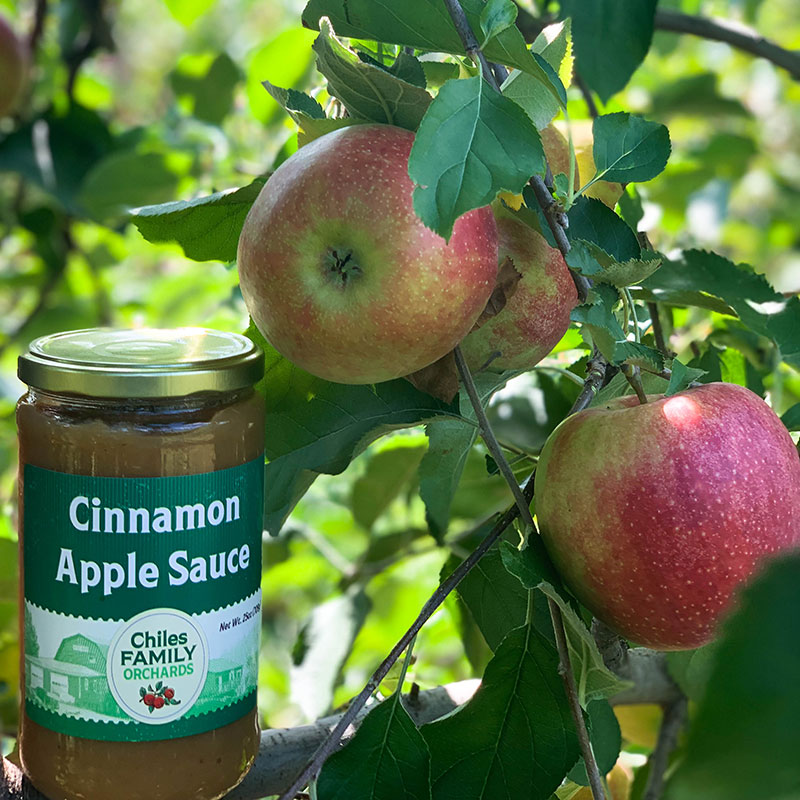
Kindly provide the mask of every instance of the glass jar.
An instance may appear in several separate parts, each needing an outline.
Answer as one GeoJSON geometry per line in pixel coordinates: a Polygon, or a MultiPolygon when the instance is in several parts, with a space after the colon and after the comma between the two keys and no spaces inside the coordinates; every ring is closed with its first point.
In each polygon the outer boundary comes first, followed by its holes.
{"type": "Polygon", "coordinates": [[[19,376],[30,388],[16,408],[20,446],[20,586],[23,696],[19,743],[21,765],[37,788],[48,797],[87,800],[208,800],[224,795],[243,778],[257,754],[259,739],[256,700],[260,607],[264,408],[252,385],[263,375],[263,354],[244,336],[194,328],[171,330],[85,330],[36,339],[19,362],[19,376]]]}

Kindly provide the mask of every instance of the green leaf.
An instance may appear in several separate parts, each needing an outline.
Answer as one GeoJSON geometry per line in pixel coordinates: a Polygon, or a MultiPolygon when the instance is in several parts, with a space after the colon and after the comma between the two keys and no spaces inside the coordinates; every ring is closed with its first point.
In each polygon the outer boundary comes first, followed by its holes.
{"type": "Polygon", "coordinates": [[[416,185],[414,192],[414,208],[425,224],[448,240],[455,220],[467,211],[490,204],[500,190],[519,193],[532,174],[544,170],[543,151],[539,135],[531,121],[519,106],[496,92],[480,76],[468,79],[448,81],[428,108],[415,139],[409,161],[409,175],[416,185]]]}
{"type": "Polygon", "coordinates": [[[572,60],[571,31],[571,20],[566,20],[546,26],[536,38],[531,46],[531,51],[542,56],[558,74],[564,84],[568,84],[571,77],[572,60]]]}
{"type": "Polygon", "coordinates": [[[641,199],[636,189],[635,185],[629,185],[620,197],[618,203],[621,215],[623,219],[632,230],[637,231],[639,222],[644,218],[644,212],[641,199]]]}
{"type": "Polygon", "coordinates": [[[252,324],[247,333],[266,353],[265,378],[256,386],[266,400],[266,429],[265,452],[269,460],[265,472],[265,529],[276,535],[288,515],[319,473],[338,474],[373,441],[390,431],[425,423],[439,417],[458,417],[458,404],[447,404],[417,390],[407,381],[401,379],[373,385],[351,385],[328,382],[310,375],[284,358],[267,343],[252,324]]]}
{"type": "Polygon", "coordinates": [[[707,374],[705,370],[688,367],[676,358],[674,358],[671,367],[671,374],[668,386],[665,392],[665,396],[671,396],[688,388],[690,383],[696,381],[705,374],[707,374]]]}
{"type": "MultiPolygon", "coordinates": [[[[303,13],[303,24],[310,28],[318,28],[321,17],[328,17],[340,36],[408,46],[428,52],[443,52],[466,56],[463,43],[444,4],[438,0],[405,0],[402,4],[392,0],[310,0],[303,13]]],[[[523,70],[539,78],[545,85],[549,85],[549,80],[530,52],[520,31],[514,26],[510,26],[491,39],[484,50],[486,57],[490,60],[523,70]]],[[[485,5],[483,0],[461,0],[473,33],[480,30],[480,17],[485,5]]]]}
{"type": "MultiPolygon", "coordinates": [[[[619,756],[621,745],[621,734],[620,727],[611,705],[604,699],[597,699],[588,703],[586,710],[591,744],[599,770],[601,775],[606,775],[614,766],[619,756]]],[[[583,756],[568,774],[568,778],[572,781],[583,786],[589,786],[588,776],[583,756]]]]}
{"type": "Polygon", "coordinates": [[[240,69],[227,53],[222,52],[212,60],[203,74],[199,75],[181,69],[181,63],[170,75],[170,83],[176,93],[191,98],[193,107],[193,116],[212,124],[220,124],[233,109],[235,90],[242,77],[240,69]]]}
{"type": "Polygon", "coordinates": [[[665,126],[625,112],[617,112],[597,117],[593,124],[593,156],[597,171],[590,184],[598,180],[615,181],[624,183],[648,181],[662,172],[667,163],[671,150],[669,134],[665,126]]]}
{"type": "Polygon", "coordinates": [[[519,10],[512,0],[487,0],[480,13],[480,27],[485,39],[480,47],[484,49],[490,39],[496,36],[514,24],[519,10]]]}
{"type": "Polygon", "coordinates": [[[452,501],[457,489],[471,449],[477,438],[477,429],[473,426],[457,420],[434,421],[425,427],[429,442],[428,449],[419,466],[420,495],[425,505],[427,522],[432,534],[437,540],[441,540],[449,526],[452,501]]]}
{"type": "Polygon", "coordinates": [[[317,120],[325,120],[325,113],[322,107],[315,99],[304,93],[296,90],[277,87],[265,79],[262,84],[270,95],[294,118],[294,114],[299,114],[301,119],[310,118],[317,120]]]}
{"type": "Polygon", "coordinates": [[[793,800],[800,790],[800,760],[797,755],[800,744],[800,684],[797,679],[800,674],[800,555],[795,553],[775,561],[741,594],[737,611],[724,625],[704,695],[692,720],[684,758],[667,787],[666,800],[750,800],[757,798],[793,800]]]}
{"type": "Polygon", "coordinates": [[[302,85],[309,73],[313,57],[311,46],[315,37],[313,32],[299,28],[286,28],[249,55],[246,66],[247,82],[247,94],[251,113],[256,119],[266,123],[272,122],[279,113],[279,104],[264,91],[262,83],[265,77],[273,84],[294,88],[302,85]]]}
{"type": "Polygon", "coordinates": [[[504,96],[518,104],[526,113],[539,131],[549,124],[559,111],[560,105],[549,89],[539,80],[520,70],[513,70],[502,85],[501,90],[504,96]]]}
{"type": "Polygon", "coordinates": [[[430,749],[434,800],[518,800],[522,798],[549,798],[578,757],[578,744],[558,669],[558,659],[553,645],[531,626],[513,629],[500,645],[485,672],[481,686],[467,705],[445,719],[423,727],[422,732],[430,749]]]}
{"type": "Polygon", "coordinates": [[[800,430],[800,403],[797,403],[789,408],[781,417],[781,420],[789,431],[795,431],[800,430]]]}
{"type": "Polygon", "coordinates": [[[375,122],[394,125],[412,130],[417,129],[432,99],[424,89],[400,79],[384,69],[364,61],[353,51],[343,45],[334,35],[329,23],[324,19],[320,27],[321,33],[314,43],[313,49],[317,56],[317,69],[327,78],[329,92],[340,100],[351,115],[375,122]]]}
{"type": "Polygon", "coordinates": [[[174,18],[185,27],[189,28],[201,17],[211,9],[215,5],[215,0],[165,0],[165,4],[174,18]]]}
{"type": "Polygon", "coordinates": [[[640,258],[641,249],[634,231],[611,209],[598,199],[580,196],[568,212],[569,227],[568,232],[570,240],[583,240],[596,244],[618,262],[622,262],[640,258]]]}
{"type": "Polygon", "coordinates": [[[325,762],[316,786],[318,800],[431,800],[430,771],[430,756],[426,742],[403,706],[399,692],[395,694],[370,711],[359,727],[354,737],[343,749],[336,752],[325,762]]]}
{"type": "Polygon", "coordinates": [[[563,0],[561,5],[563,14],[572,18],[572,28],[577,70],[592,89],[597,92],[604,102],[625,86],[648,52],[652,38],[657,0],[563,0]]]}
{"type": "MultiPolygon", "coordinates": [[[[635,393],[625,376],[620,373],[613,377],[611,381],[597,393],[590,404],[591,407],[606,405],[611,399],[635,393]]],[[[641,379],[646,394],[665,394],[669,382],[660,376],[642,372],[641,379]]]]}
{"type": "Polygon", "coordinates": [[[292,666],[290,670],[291,700],[298,705],[309,720],[315,720],[329,710],[333,699],[333,692],[341,670],[351,650],[353,643],[367,616],[371,603],[361,588],[352,587],[349,591],[315,607],[300,630],[292,652],[292,666]]]}
{"type": "MultiPolygon", "coordinates": [[[[446,533],[449,525],[451,506],[472,447],[477,438],[478,430],[475,415],[466,393],[462,388],[458,399],[462,417],[467,421],[443,420],[434,422],[425,427],[430,445],[420,465],[420,495],[426,505],[426,518],[432,534],[438,540],[446,533]]],[[[476,376],[476,387],[483,406],[487,406],[491,396],[507,382],[510,372],[503,375],[484,374],[476,376]]]]}
{"type": "Polygon", "coordinates": [[[409,482],[413,479],[426,451],[424,447],[409,445],[401,439],[391,442],[392,446],[373,455],[368,462],[365,473],[354,483],[351,498],[351,506],[355,520],[367,530],[371,529],[376,520],[388,509],[391,504],[408,486],[409,482]]]}
{"type": "Polygon", "coordinates": [[[693,650],[672,652],[666,654],[668,670],[670,675],[690,700],[700,701],[705,691],[714,663],[719,645],[719,639],[704,646],[693,650]]]}
{"type": "Polygon", "coordinates": [[[121,216],[134,207],[163,202],[176,194],[180,176],[170,165],[168,157],[160,153],[141,153],[125,151],[113,153],[97,163],[86,175],[78,200],[96,220],[104,220],[121,216]]]}
{"type": "Polygon", "coordinates": [[[606,668],[592,635],[569,601],[564,599],[566,591],[539,538],[535,535],[528,537],[528,544],[521,552],[505,541],[501,546],[501,557],[506,569],[518,579],[526,589],[537,589],[557,603],[562,613],[573,670],[577,684],[580,703],[585,709],[590,700],[611,697],[629,686],[606,668]]]}
{"type": "MultiPolygon", "coordinates": [[[[513,629],[525,624],[528,601],[528,593],[518,582],[510,578],[501,558],[501,552],[496,546],[491,548],[459,584],[457,590],[459,597],[467,608],[489,647],[494,651],[513,629]]],[[[442,571],[442,579],[446,578],[462,561],[459,557],[451,555],[442,571]]],[[[475,539],[487,535],[495,520],[491,520],[479,527],[475,539]]]]}
{"type": "Polygon", "coordinates": [[[800,337],[796,334],[800,328],[800,300],[797,296],[785,297],[772,288],[763,275],[756,274],[746,265],[737,265],[717,254],[698,250],[685,251],[681,260],[669,260],[657,273],[646,280],[642,285],[660,299],[675,292],[694,293],[700,292],[714,295],[730,307],[750,330],[772,340],[780,351],[782,360],[800,370],[800,337]]]}
{"type": "Polygon", "coordinates": [[[230,262],[235,260],[239,236],[248,212],[265,182],[262,178],[258,179],[251,184],[236,190],[228,190],[193,200],[171,202],[139,208],[132,213],[131,219],[146,240],[154,243],[177,242],[182,248],[186,257],[198,261],[216,260],[230,262]]]}

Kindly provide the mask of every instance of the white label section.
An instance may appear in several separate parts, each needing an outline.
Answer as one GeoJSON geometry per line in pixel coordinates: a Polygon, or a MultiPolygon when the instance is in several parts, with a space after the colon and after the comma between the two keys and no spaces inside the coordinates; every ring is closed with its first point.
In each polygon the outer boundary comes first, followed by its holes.
{"type": "Polygon", "coordinates": [[[261,590],[247,598],[223,609],[191,615],[176,609],[163,608],[148,610],[126,621],[107,621],[79,618],[46,611],[26,601],[25,624],[25,663],[26,697],[33,702],[61,714],[97,721],[132,722],[161,725],[182,717],[206,714],[233,704],[257,688],[261,614],[261,590]]]}

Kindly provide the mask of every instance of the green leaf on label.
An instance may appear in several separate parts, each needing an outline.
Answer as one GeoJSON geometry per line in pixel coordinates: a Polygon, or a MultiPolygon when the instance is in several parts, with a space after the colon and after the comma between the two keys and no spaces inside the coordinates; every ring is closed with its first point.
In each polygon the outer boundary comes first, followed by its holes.
{"type": "Polygon", "coordinates": [[[422,732],[430,749],[434,800],[517,800],[522,797],[547,798],[559,785],[578,757],[578,744],[558,669],[558,659],[554,646],[531,626],[515,628],[506,636],[486,669],[481,686],[473,698],[457,712],[440,721],[424,726],[422,732]]]}
{"type": "Polygon", "coordinates": [[[389,124],[413,130],[418,127],[432,99],[425,90],[394,75],[388,71],[363,60],[353,51],[343,45],[335,36],[328,21],[323,20],[320,26],[320,34],[312,46],[317,56],[317,68],[327,79],[329,92],[340,100],[352,116],[376,122],[389,124]]]}
{"type": "Polygon", "coordinates": [[[352,587],[348,592],[315,607],[299,632],[292,654],[292,666],[290,672],[291,700],[298,705],[309,720],[315,720],[329,710],[333,699],[334,688],[357,635],[370,609],[370,601],[361,588],[352,587]]]}
{"type": "MultiPolygon", "coordinates": [[[[590,738],[594,755],[601,775],[606,775],[614,766],[619,756],[621,745],[621,734],[620,727],[611,705],[604,699],[597,699],[589,702],[586,708],[590,738]]],[[[582,786],[589,786],[589,780],[584,760],[582,756],[577,763],[568,774],[568,779],[582,786]]]]}
{"type": "Polygon", "coordinates": [[[703,293],[714,295],[736,313],[744,324],[753,332],[771,339],[777,346],[785,362],[800,370],[800,337],[796,334],[800,327],[800,300],[797,296],[785,297],[771,287],[764,276],[755,273],[746,265],[737,265],[717,254],[698,250],[685,251],[681,260],[669,260],[657,273],[646,280],[643,286],[659,298],[674,292],[703,293]]]}
{"type": "Polygon", "coordinates": [[[564,16],[571,17],[577,68],[592,89],[598,93],[604,102],[625,86],[648,52],[652,38],[657,0],[591,0],[563,0],[561,5],[564,16]]]}
{"type": "Polygon", "coordinates": [[[264,179],[258,179],[251,184],[236,190],[229,190],[188,201],[179,201],[143,207],[134,211],[131,216],[132,221],[146,240],[154,243],[177,242],[182,248],[186,257],[198,261],[216,260],[230,262],[235,260],[240,232],[250,208],[264,184],[264,179]]]}
{"type": "Polygon", "coordinates": [[[800,430],[800,402],[791,407],[781,416],[781,420],[790,432],[800,430]]]}
{"type": "Polygon", "coordinates": [[[665,396],[671,396],[689,387],[689,384],[697,380],[704,375],[707,374],[705,370],[689,367],[685,365],[676,358],[674,358],[671,367],[671,374],[668,386],[665,392],[665,396]]]}
{"type": "Polygon", "coordinates": [[[284,358],[267,343],[253,324],[246,333],[266,352],[265,377],[255,388],[265,397],[266,413],[265,453],[268,459],[265,475],[265,529],[276,535],[288,515],[319,473],[338,474],[373,441],[390,431],[428,422],[438,417],[458,417],[458,404],[447,404],[417,390],[407,381],[401,379],[373,385],[351,385],[328,382],[310,375],[284,358]]]}
{"type": "MultiPolygon", "coordinates": [[[[328,17],[339,36],[410,46],[423,51],[466,55],[463,43],[444,4],[437,0],[406,0],[400,4],[393,0],[309,0],[302,15],[303,23],[307,28],[318,28],[321,17],[328,17]]],[[[513,24],[500,32],[489,41],[484,51],[489,60],[523,70],[539,78],[546,86],[549,82],[530,52],[520,31],[513,24]]],[[[485,6],[484,0],[462,0],[461,4],[473,31],[480,31],[480,18],[485,6]]]]}
{"type": "Polygon", "coordinates": [[[664,170],[671,151],[669,133],[665,126],[625,112],[617,112],[597,117],[593,124],[593,156],[597,171],[590,183],[600,180],[624,182],[647,182],[664,170]]]}
{"type": "Polygon", "coordinates": [[[774,561],[740,596],[737,611],[724,625],[705,691],[692,720],[684,757],[667,786],[666,800],[750,800],[754,798],[796,798],[800,784],[800,761],[797,756],[800,739],[800,685],[797,680],[800,669],[800,556],[796,553],[774,561]]]}
{"type": "Polygon", "coordinates": [[[515,103],[499,94],[480,77],[448,81],[428,108],[415,139],[409,161],[409,175],[417,186],[414,191],[414,208],[425,224],[448,240],[455,220],[467,211],[490,204],[500,190],[519,193],[533,173],[544,171],[543,151],[538,132],[523,110],[515,103]]]}
{"type": "Polygon", "coordinates": [[[489,40],[514,24],[519,10],[512,0],[487,0],[480,14],[480,27],[485,37],[480,49],[485,48],[489,40]]]}
{"type": "Polygon", "coordinates": [[[400,695],[396,693],[370,711],[359,727],[353,739],[342,749],[336,752],[325,762],[316,786],[318,800],[431,800],[430,773],[430,756],[426,742],[403,706],[400,695]]]}

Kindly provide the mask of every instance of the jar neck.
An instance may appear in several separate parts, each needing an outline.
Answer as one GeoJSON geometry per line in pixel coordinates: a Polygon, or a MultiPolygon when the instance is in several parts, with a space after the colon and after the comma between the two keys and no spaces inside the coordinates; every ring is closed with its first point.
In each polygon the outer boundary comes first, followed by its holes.
{"type": "Polygon", "coordinates": [[[27,394],[22,398],[21,402],[35,405],[45,411],[51,411],[58,414],[78,417],[131,418],[169,419],[178,416],[190,416],[194,413],[203,412],[236,403],[247,399],[253,395],[255,389],[249,388],[223,392],[203,392],[185,396],[146,398],[119,398],[97,397],[45,391],[31,386],[27,394]]]}

